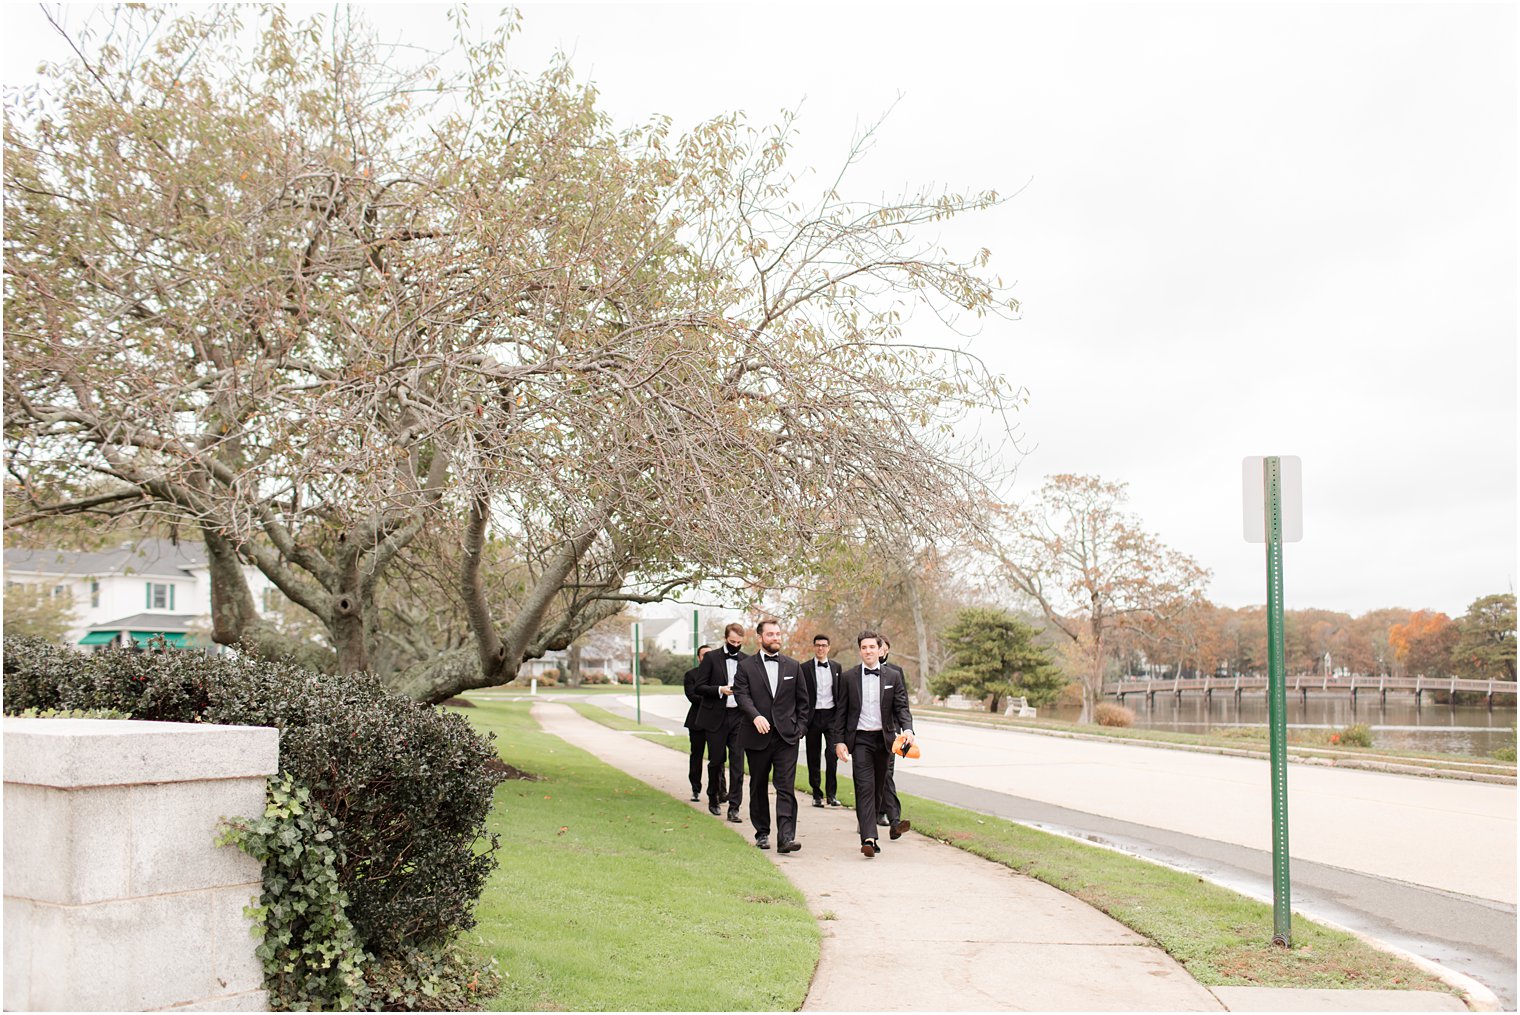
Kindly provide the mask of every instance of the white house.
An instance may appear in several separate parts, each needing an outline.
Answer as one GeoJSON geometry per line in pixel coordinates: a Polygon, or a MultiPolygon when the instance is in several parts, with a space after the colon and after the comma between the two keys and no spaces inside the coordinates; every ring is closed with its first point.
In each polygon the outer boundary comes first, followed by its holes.
{"type": "MultiPolygon", "coordinates": [[[[147,539],[115,549],[100,551],[6,548],[4,552],[5,585],[39,585],[72,604],[74,622],[67,635],[68,642],[85,648],[146,643],[153,635],[162,635],[171,645],[183,645],[192,629],[209,630],[211,602],[209,567],[202,544],[161,539],[147,539]]],[[[256,607],[262,613],[271,609],[278,590],[255,567],[243,566],[256,607]]]]}

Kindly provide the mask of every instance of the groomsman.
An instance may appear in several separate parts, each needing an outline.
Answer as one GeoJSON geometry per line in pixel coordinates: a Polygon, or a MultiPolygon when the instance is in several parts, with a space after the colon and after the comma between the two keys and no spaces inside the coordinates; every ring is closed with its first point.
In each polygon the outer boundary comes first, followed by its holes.
{"type": "Polygon", "coordinates": [[[762,651],[739,662],[733,694],[747,720],[742,739],[750,769],[750,814],[758,848],[770,849],[771,809],[765,786],[771,776],[776,796],[777,852],[788,853],[802,849],[796,838],[797,818],[795,779],[798,745],[808,726],[812,704],[812,691],[798,661],[780,653],[781,634],[779,622],[767,618],[756,627],[762,651]]]}
{"type": "MultiPolygon", "coordinates": [[[[895,784],[895,754],[889,752],[886,779],[885,794],[878,802],[879,812],[877,822],[878,826],[890,828],[892,840],[899,838],[901,833],[895,830],[901,819],[901,807],[895,784]]],[[[896,664],[889,662],[890,642],[884,634],[880,639],[881,649],[880,664],[884,670],[890,670],[901,678],[903,686],[907,686],[906,676],[902,668],[896,664]]]]}
{"type": "MultiPolygon", "coordinates": [[[[875,631],[864,631],[856,638],[862,663],[844,672],[836,685],[835,715],[830,737],[839,760],[851,762],[861,854],[871,859],[881,850],[875,824],[885,792],[887,767],[894,738],[901,732],[910,744],[914,739],[906,686],[899,669],[880,666],[881,638],[875,631]]],[[[909,829],[910,823],[902,820],[891,827],[893,839],[909,829]]]]}
{"type": "MultiPolygon", "coordinates": [[[[707,737],[705,731],[699,729],[696,724],[699,699],[695,693],[694,687],[699,676],[701,659],[712,649],[710,645],[701,645],[697,651],[698,665],[691,668],[684,675],[683,688],[690,705],[684,724],[689,732],[689,781],[692,789],[691,802],[700,801],[703,760],[707,737]]],[[[722,797],[721,784],[718,796],[722,797]]]]}
{"type": "Polygon", "coordinates": [[[834,714],[834,685],[841,673],[840,664],[829,659],[830,639],[825,634],[816,634],[813,639],[814,658],[803,665],[804,675],[810,680],[813,706],[806,734],[806,760],[813,806],[824,807],[826,792],[828,806],[842,806],[837,798],[837,757],[827,741],[834,714]],[[821,786],[820,780],[820,761],[826,768],[826,778],[821,786]]]}
{"type": "Polygon", "coordinates": [[[742,624],[732,623],[726,626],[721,651],[710,651],[699,664],[699,673],[693,688],[698,700],[696,726],[705,733],[708,758],[708,800],[710,814],[719,815],[724,783],[724,765],[727,758],[727,821],[740,824],[739,808],[743,798],[744,757],[739,742],[743,718],[733,693],[738,666],[746,657],[741,648],[746,630],[742,624]]]}

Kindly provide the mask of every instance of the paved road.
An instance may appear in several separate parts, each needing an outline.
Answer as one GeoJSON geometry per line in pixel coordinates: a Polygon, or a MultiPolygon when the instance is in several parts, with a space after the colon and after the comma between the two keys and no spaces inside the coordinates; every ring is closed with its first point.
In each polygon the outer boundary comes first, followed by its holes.
{"type": "MultiPolygon", "coordinates": [[[[1515,788],[1294,764],[1288,767],[1295,910],[1358,930],[1466,973],[1491,987],[1510,1010],[1516,1006],[1515,788]]],[[[1038,735],[925,721],[918,724],[926,757],[900,766],[899,787],[907,792],[1095,840],[1186,869],[1260,898],[1271,896],[1270,794],[1265,761],[1038,735]]],[[[643,700],[644,718],[677,729],[685,711],[684,698],[651,696],[643,700]]],[[[631,715],[630,697],[598,702],[631,715]]]]}

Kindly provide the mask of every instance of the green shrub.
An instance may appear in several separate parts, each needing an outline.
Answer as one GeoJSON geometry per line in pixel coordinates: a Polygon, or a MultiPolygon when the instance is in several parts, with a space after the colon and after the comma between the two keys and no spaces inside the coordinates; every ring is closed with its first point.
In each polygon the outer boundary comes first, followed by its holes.
{"type": "Polygon", "coordinates": [[[1373,746],[1373,737],[1369,726],[1365,724],[1354,724],[1345,728],[1332,732],[1329,739],[1333,746],[1369,748],[1373,746]]]}
{"type": "Polygon", "coordinates": [[[583,673],[582,682],[583,685],[604,685],[609,682],[605,672],[599,671],[589,671],[583,673]]]}
{"type": "Polygon", "coordinates": [[[1506,747],[1500,748],[1493,752],[1493,757],[1497,760],[1507,762],[1515,762],[1517,759],[1517,752],[1515,746],[1506,747]]]}
{"type": "Polygon", "coordinates": [[[311,793],[285,773],[270,782],[264,814],[258,818],[226,820],[217,844],[236,846],[263,864],[263,888],[257,905],[247,908],[261,942],[256,950],[266,972],[265,981],[274,1010],[307,1010],[329,1006],[348,1011],[366,1005],[368,992],[363,973],[366,957],[346,910],[348,899],[339,886],[337,872],[342,863],[341,849],[335,845],[338,822],[311,800],[311,793]],[[288,848],[293,841],[303,844],[301,849],[288,848]]]}
{"type": "Polygon", "coordinates": [[[658,677],[645,677],[641,675],[639,679],[642,686],[662,686],[662,680],[658,677]]]}
{"type": "Polygon", "coordinates": [[[138,719],[279,727],[281,765],[337,823],[338,883],[348,898],[347,913],[364,948],[379,959],[442,942],[474,924],[473,907],[495,863],[496,840],[487,836],[486,821],[498,775],[486,767],[497,758],[493,746],[462,718],[391,693],[369,676],[329,676],[257,659],[214,657],[192,652],[112,650],[87,655],[34,640],[6,639],[4,658],[5,709],[10,712],[26,709],[115,709],[138,719]]]}
{"type": "Polygon", "coordinates": [[[110,709],[96,709],[92,710],[78,709],[66,710],[27,708],[16,714],[23,718],[52,718],[125,720],[130,718],[130,714],[110,709]]]}

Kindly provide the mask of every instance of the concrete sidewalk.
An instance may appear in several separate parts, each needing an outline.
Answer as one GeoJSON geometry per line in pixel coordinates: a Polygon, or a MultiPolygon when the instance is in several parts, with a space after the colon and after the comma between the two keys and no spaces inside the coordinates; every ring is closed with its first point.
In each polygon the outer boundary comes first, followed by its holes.
{"type": "MultiPolygon", "coordinates": [[[[1049,886],[915,833],[885,845],[882,855],[869,861],[859,853],[852,809],[817,809],[803,796],[798,835],[804,849],[790,855],[766,854],[804,894],[824,933],[820,959],[803,1011],[1057,1010],[1220,1011],[1222,1004],[1161,950],[1109,918],[1049,886]]],[[[543,728],[646,783],[683,800],[690,794],[680,754],[584,719],[567,706],[540,703],[531,710],[543,728]]],[[[728,826],[750,842],[754,832],[747,822],[728,826]]],[[[706,817],[706,804],[690,804],[706,817]]]]}
{"type": "MultiPolygon", "coordinates": [[[[1087,1011],[1466,1011],[1460,1000],[1450,994],[1408,991],[1299,991],[1258,988],[1204,988],[1164,951],[1105,915],[1048,885],[912,832],[891,843],[872,861],[860,856],[852,808],[814,808],[801,793],[798,838],[805,848],[790,855],[766,854],[802,892],[824,931],[820,959],[803,1011],[962,1011],[985,1010],[1087,1011]]],[[[566,705],[537,703],[531,712],[543,728],[653,787],[685,801],[689,794],[683,755],[584,718],[566,705]]],[[[745,802],[745,824],[725,824],[750,843],[754,840],[745,802]]],[[[705,803],[689,806],[706,816],[705,803]]]]}

